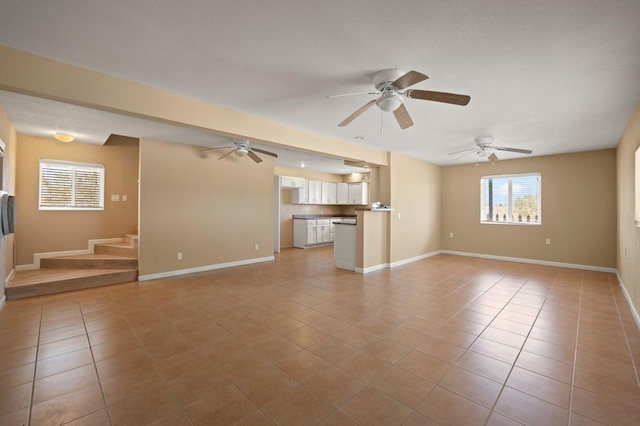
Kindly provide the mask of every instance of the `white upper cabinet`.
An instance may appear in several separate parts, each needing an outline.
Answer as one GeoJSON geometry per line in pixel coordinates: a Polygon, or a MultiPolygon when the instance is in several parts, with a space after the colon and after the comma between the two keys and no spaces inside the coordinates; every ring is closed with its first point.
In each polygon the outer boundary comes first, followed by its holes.
{"type": "Polygon", "coordinates": [[[308,180],[308,204],[322,204],[322,181],[316,181],[308,180]]]}
{"type": "Polygon", "coordinates": [[[364,205],[368,204],[368,182],[359,182],[357,183],[348,183],[348,204],[359,205],[364,205]]]}
{"type": "Polygon", "coordinates": [[[304,183],[305,179],[300,177],[280,176],[280,184],[281,188],[290,189],[296,189],[303,188],[304,183]]]}
{"type": "Polygon", "coordinates": [[[321,188],[322,193],[321,196],[322,204],[337,204],[337,184],[332,182],[321,182],[322,190],[321,188]]]}
{"type": "Polygon", "coordinates": [[[348,194],[348,184],[346,183],[338,183],[337,186],[337,204],[348,204],[349,197],[348,194]]]}

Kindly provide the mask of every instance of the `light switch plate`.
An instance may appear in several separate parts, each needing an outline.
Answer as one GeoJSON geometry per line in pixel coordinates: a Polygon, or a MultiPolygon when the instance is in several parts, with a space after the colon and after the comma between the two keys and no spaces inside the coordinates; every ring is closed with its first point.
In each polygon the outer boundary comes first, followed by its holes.
{"type": "Polygon", "coordinates": [[[120,201],[120,197],[119,194],[112,194],[111,196],[111,200],[112,202],[116,202],[120,201]]]}

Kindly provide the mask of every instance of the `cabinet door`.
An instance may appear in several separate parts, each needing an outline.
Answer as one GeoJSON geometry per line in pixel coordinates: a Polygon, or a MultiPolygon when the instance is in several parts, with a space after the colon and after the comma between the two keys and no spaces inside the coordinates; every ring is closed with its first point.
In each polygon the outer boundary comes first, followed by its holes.
{"type": "Polygon", "coordinates": [[[316,227],[314,226],[308,226],[307,229],[307,244],[316,244],[317,241],[316,236],[316,227]]]}
{"type": "Polygon", "coordinates": [[[357,183],[348,183],[348,204],[363,205],[368,204],[368,183],[364,182],[357,183]]]}
{"type": "Polygon", "coordinates": [[[336,204],[337,200],[336,201],[337,195],[337,184],[330,182],[322,182],[322,204],[336,204]]]}
{"type": "Polygon", "coordinates": [[[292,204],[309,204],[308,195],[309,191],[308,190],[308,181],[304,179],[301,183],[301,188],[292,190],[293,197],[292,198],[292,204]]]}
{"type": "Polygon", "coordinates": [[[338,183],[337,186],[337,204],[348,204],[349,200],[348,191],[348,184],[346,183],[338,183]]]}
{"type": "Polygon", "coordinates": [[[286,188],[295,189],[302,188],[305,179],[297,177],[285,176],[281,176],[281,188],[286,188]]]}
{"type": "Polygon", "coordinates": [[[321,204],[322,200],[321,198],[322,186],[320,181],[308,181],[308,204],[321,204]]]}

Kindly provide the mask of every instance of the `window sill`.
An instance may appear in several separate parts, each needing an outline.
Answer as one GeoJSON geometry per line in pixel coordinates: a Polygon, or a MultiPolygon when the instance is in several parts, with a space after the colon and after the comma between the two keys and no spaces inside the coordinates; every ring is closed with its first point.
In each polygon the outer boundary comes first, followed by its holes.
{"type": "Polygon", "coordinates": [[[539,226],[543,224],[540,222],[485,222],[481,221],[480,224],[483,225],[493,225],[522,226],[539,226]]]}

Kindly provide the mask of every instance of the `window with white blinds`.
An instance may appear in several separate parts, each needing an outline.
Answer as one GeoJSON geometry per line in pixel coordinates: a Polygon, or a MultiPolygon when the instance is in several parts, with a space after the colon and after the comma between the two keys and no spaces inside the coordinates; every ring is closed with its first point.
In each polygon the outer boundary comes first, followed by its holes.
{"type": "Polygon", "coordinates": [[[481,223],[535,224],[541,224],[542,217],[541,212],[541,176],[538,172],[528,174],[489,176],[481,177],[481,223]]]}
{"type": "Polygon", "coordinates": [[[40,163],[39,182],[39,210],[104,210],[104,166],[99,164],[81,163],[42,159],[40,163]]]}

